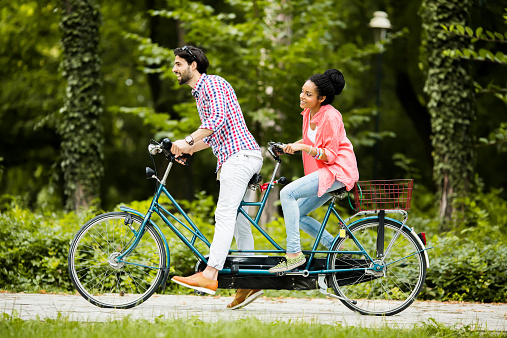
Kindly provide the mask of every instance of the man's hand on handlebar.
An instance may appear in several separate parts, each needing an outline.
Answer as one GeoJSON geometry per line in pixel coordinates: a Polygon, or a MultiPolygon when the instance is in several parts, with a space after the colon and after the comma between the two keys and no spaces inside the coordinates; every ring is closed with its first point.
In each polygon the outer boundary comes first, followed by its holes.
{"type": "Polygon", "coordinates": [[[177,140],[172,143],[171,152],[176,158],[182,156],[184,152],[185,153],[189,153],[189,151],[188,151],[191,146],[184,140],[177,140]]]}
{"type": "Polygon", "coordinates": [[[174,142],[173,141],[170,152],[175,156],[174,159],[176,162],[182,165],[188,165],[188,160],[192,155],[189,151],[189,150],[191,146],[184,140],[178,140],[174,142]]]}
{"type": "Polygon", "coordinates": [[[175,161],[180,164],[186,166],[188,165],[188,162],[187,162],[191,156],[190,154],[183,154],[183,155],[179,157],[175,157],[175,161]]]}

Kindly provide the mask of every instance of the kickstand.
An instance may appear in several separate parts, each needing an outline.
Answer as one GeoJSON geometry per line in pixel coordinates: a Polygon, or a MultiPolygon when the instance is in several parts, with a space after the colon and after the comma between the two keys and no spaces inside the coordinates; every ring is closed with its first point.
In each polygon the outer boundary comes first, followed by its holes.
{"type": "Polygon", "coordinates": [[[357,305],[357,301],[348,299],[348,298],[338,296],[327,292],[328,287],[325,280],[326,276],[327,275],[322,274],[318,274],[318,281],[319,289],[320,293],[321,293],[327,296],[334,298],[351,303],[355,305],[356,303],[357,305]]]}

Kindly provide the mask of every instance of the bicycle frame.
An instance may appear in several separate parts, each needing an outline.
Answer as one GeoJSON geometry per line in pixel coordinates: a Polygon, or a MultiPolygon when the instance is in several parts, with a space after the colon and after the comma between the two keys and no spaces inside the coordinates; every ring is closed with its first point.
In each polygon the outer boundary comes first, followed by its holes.
{"type": "MultiPolygon", "coordinates": [[[[155,212],[185,245],[202,261],[207,263],[206,257],[196,248],[195,243],[198,238],[209,248],[211,244],[165,187],[165,183],[173,164],[173,159],[171,159],[161,181],[156,178],[159,184],[146,216],[136,210],[124,206],[120,207],[122,211],[138,215],[144,219],[141,226],[137,231],[129,225],[131,231],[135,234],[135,238],[131,244],[116,260],[126,264],[134,264],[124,260],[135,248],[141,240],[148,223],[156,229],[163,239],[167,254],[167,269],[170,265],[169,247],[166,239],[159,227],[150,219],[155,212]],[[168,197],[172,204],[185,220],[187,225],[159,203],[162,194],[168,197]],[[181,225],[192,234],[192,239],[187,238],[178,228],[177,224],[181,225]]],[[[350,219],[366,213],[362,212],[355,214],[344,221],[334,207],[336,197],[332,197],[319,231],[311,250],[303,250],[303,254],[310,255],[302,271],[294,274],[313,275],[330,274],[340,272],[365,271],[365,267],[356,269],[339,269],[309,270],[316,254],[329,254],[336,253],[345,254],[355,254],[364,256],[373,265],[368,269],[372,269],[375,258],[370,256],[349,229],[352,225],[366,218],[359,219],[351,223],[347,224],[350,219]],[[332,213],[337,218],[341,227],[355,243],[358,249],[357,251],[347,251],[317,250],[320,240],[332,213]]],[[[230,253],[273,253],[282,254],[287,252],[259,226],[259,221],[270,194],[275,184],[275,176],[281,163],[281,159],[273,154],[277,162],[263,198],[260,202],[248,202],[243,200],[237,212],[243,214],[250,223],[274,246],[274,250],[230,250],[230,253]],[[259,207],[253,219],[244,209],[250,206],[259,207]]],[[[274,276],[266,270],[252,269],[240,269],[233,274],[274,276]]],[[[403,222],[393,219],[389,219],[400,224],[400,231],[405,226],[409,231],[413,231],[405,225],[406,214],[403,222]]],[[[232,274],[231,269],[222,269],[219,274],[232,274]]],[[[399,210],[389,210],[389,212],[399,212],[399,210]]],[[[423,249],[425,254],[427,259],[427,249],[423,249]]],[[[339,236],[334,239],[333,245],[339,238],[339,236]]],[[[328,256],[327,266],[329,266],[329,255],[328,256]]],[[[379,217],[371,217],[372,220],[379,217]]],[[[386,254],[390,248],[389,244],[386,254]]]]}

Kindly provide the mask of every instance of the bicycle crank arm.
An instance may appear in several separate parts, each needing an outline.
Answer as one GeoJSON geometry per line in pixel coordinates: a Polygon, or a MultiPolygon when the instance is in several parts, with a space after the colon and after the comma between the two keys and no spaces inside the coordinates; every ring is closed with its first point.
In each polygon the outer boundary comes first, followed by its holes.
{"type": "Polygon", "coordinates": [[[325,281],[325,275],[319,275],[318,277],[318,281],[319,289],[320,293],[330,297],[334,298],[351,303],[355,305],[357,304],[357,301],[348,299],[348,298],[338,296],[334,294],[330,293],[327,292],[328,287],[325,281]]]}
{"type": "Polygon", "coordinates": [[[303,271],[297,270],[293,270],[285,272],[285,275],[299,275],[304,277],[308,277],[309,275],[309,271],[307,270],[301,270],[303,271]]]}

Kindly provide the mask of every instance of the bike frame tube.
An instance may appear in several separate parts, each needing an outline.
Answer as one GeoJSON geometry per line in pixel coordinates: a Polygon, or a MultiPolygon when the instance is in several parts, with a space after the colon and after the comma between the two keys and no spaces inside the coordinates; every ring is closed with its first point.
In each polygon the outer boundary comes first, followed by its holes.
{"type": "Polygon", "coordinates": [[[230,250],[231,253],[239,252],[248,253],[246,252],[267,253],[284,253],[287,251],[281,247],[266,231],[260,227],[259,222],[261,216],[268,199],[270,193],[274,186],[275,176],[281,163],[277,161],[267,188],[261,202],[250,202],[242,201],[238,209],[238,214],[240,213],[244,215],[249,222],[277,249],[275,250],[255,250],[251,251],[237,250],[230,250]],[[255,220],[251,218],[245,210],[244,208],[249,206],[258,206],[259,208],[255,216],[255,220]]]}
{"type": "MultiPolygon", "coordinates": [[[[204,255],[198,250],[194,246],[179,229],[170,222],[163,212],[167,213],[181,224],[195,236],[200,239],[209,247],[210,243],[194,224],[183,209],[179,205],[177,202],[167,190],[163,184],[159,184],[157,191],[153,199],[146,215],[143,214],[133,209],[125,207],[119,208],[124,211],[133,213],[143,217],[143,221],[138,231],[132,244],[121,255],[116,258],[118,262],[128,263],[122,259],[130,254],[138,244],[144,234],[146,225],[148,222],[154,226],[163,239],[167,254],[167,263],[166,267],[170,266],[169,263],[169,250],[166,238],[156,224],[151,219],[151,217],[154,212],[161,217],[164,222],[194,253],[199,258],[205,260],[204,255]],[[171,202],[183,216],[187,222],[191,225],[192,229],[187,226],[159,204],[158,201],[162,192],[169,198],[171,202]]],[[[167,177],[167,173],[170,169],[169,167],[164,177],[167,177]]],[[[194,238],[191,242],[195,242],[194,238]]]]}
{"type": "Polygon", "coordinates": [[[310,256],[306,265],[306,270],[308,270],[314,257],[317,250],[317,248],[328,221],[331,213],[331,210],[334,210],[334,198],[332,198],[330,204],[327,209],[326,214],[317,235],[311,251],[310,256]]]}
{"type": "MultiPolygon", "coordinates": [[[[243,214],[248,221],[277,249],[273,252],[285,252],[285,250],[267,233],[259,226],[258,221],[260,218],[262,211],[267,199],[266,197],[269,194],[270,187],[268,187],[269,190],[267,190],[265,196],[260,204],[261,204],[254,221],[243,208],[243,206],[250,206],[255,204],[246,202],[244,205],[242,202],[237,212],[243,214]]],[[[238,252],[241,250],[229,250],[232,252],[238,252]]],[[[249,252],[243,250],[240,252],[249,252]]],[[[256,252],[260,252],[262,251],[254,250],[256,252]]]]}
{"type": "Polygon", "coordinates": [[[158,197],[155,206],[155,213],[157,213],[173,231],[178,230],[172,224],[164,215],[162,212],[166,213],[192,233],[196,237],[200,239],[209,247],[211,245],[207,238],[200,231],[197,227],[192,221],[184,210],[180,206],[177,202],[167,190],[163,185],[162,187],[162,191],[170,200],[172,204],[181,214],[192,228],[192,230],[182,222],[160,204],[158,202],[158,197]]]}
{"type": "Polygon", "coordinates": [[[201,239],[209,248],[210,243],[191,220],[187,214],[180,206],[177,202],[162,184],[157,193],[150,208],[150,212],[155,212],[166,224],[175,234],[178,238],[184,242],[189,248],[198,258],[207,262],[203,254],[194,246],[195,238],[189,240],[164,214],[164,212],[168,213],[172,218],[178,221],[178,223],[182,225],[193,234],[193,236],[201,239]],[[169,198],[172,204],[181,214],[192,228],[191,229],[178,219],[171,213],[161,206],[158,202],[158,200],[162,192],[169,198]]]}
{"type": "MultiPolygon", "coordinates": [[[[233,273],[231,269],[224,269],[220,270],[221,274],[249,275],[258,275],[273,276],[276,274],[271,273],[267,270],[253,269],[239,269],[233,273]]],[[[334,273],[343,272],[364,271],[366,268],[358,268],[354,269],[345,269],[323,270],[317,270],[307,271],[309,275],[327,274],[334,273]]],[[[301,275],[301,273],[294,274],[292,273],[287,273],[287,275],[301,275]]],[[[368,270],[373,270],[372,268],[368,270]]]]}

